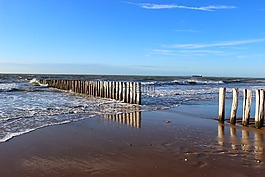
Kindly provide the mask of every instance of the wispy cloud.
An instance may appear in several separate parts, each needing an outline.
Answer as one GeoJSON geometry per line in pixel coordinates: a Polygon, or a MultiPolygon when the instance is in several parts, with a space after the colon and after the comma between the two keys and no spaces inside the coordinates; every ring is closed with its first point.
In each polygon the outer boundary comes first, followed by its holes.
{"type": "Polygon", "coordinates": [[[264,52],[263,54],[259,54],[245,55],[238,55],[237,58],[256,58],[254,59],[259,58],[264,58],[265,56],[264,52]]]}
{"type": "Polygon", "coordinates": [[[155,49],[153,51],[158,53],[169,54],[174,52],[171,50],[159,49],[155,49]]]}
{"type": "Polygon", "coordinates": [[[218,50],[201,50],[191,49],[173,50],[155,49],[153,49],[151,53],[154,54],[158,55],[171,56],[183,57],[192,56],[197,56],[214,55],[222,56],[227,55],[228,55],[232,54],[224,51],[218,50]]]}
{"type": "Polygon", "coordinates": [[[247,44],[253,43],[264,42],[265,40],[265,38],[262,38],[260,39],[241,40],[233,41],[228,41],[213,43],[208,44],[206,43],[188,44],[178,44],[168,45],[164,47],[171,48],[188,49],[196,49],[203,48],[218,47],[233,46],[247,44]]]}
{"type": "Polygon", "coordinates": [[[224,54],[225,52],[224,51],[214,50],[178,50],[179,53],[198,53],[213,54],[224,54]]]}
{"type": "Polygon", "coordinates": [[[238,7],[233,6],[219,5],[215,5],[203,6],[199,7],[187,6],[172,4],[163,4],[145,3],[137,3],[127,2],[125,3],[136,5],[142,8],[147,9],[156,9],[154,10],[161,9],[186,9],[190,10],[207,11],[213,11],[223,9],[234,9],[238,7]]]}

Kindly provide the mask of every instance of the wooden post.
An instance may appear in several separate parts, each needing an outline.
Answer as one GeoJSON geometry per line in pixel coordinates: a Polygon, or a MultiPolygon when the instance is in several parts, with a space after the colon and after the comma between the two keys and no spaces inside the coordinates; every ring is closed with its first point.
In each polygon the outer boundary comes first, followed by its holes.
{"type": "Polygon", "coordinates": [[[133,87],[133,83],[131,82],[129,82],[130,90],[130,99],[129,103],[132,104],[133,104],[133,91],[134,93],[133,87]]]}
{"type": "Polygon", "coordinates": [[[74,81],[72,79],[71,82],[70,90],[73,92],[74,88],[73,90],[74,86],[74,81]]]}
{"type": "Polygon", "coordinates": [[[116,87],[115,92],[115,100],[119,100],[119,88],[120,90],[119,86],[119,82],[116,82],[115,85],[115,89],[116,87]]]}
{"type": "Polygon", "coordinates": [[[235,124],[236,122],[236,116],[238,105],[238,88],[234,88],[233,91],[233,98],[232,107],[231,111],[230,124],[235,124]]]}
{"type": "Polygon", "coordinates": [[[259,123],[256,124],[259,124],[255,127],[257,128],[261,128],[263,126],[264,120],[264,91],[262,88],[260,91],[260,101],[259,116],[259,123]]]}
{"type": "Polygon", "coordinates": [[[130,83],[128,82],[126,82],[127,87],[126,88],[126,103],[130,103],[130,83]]]}
{"type": "Polygon", "coordinates": [[[125,102],[126,98],[126,82],[123,82],[122,85],[122,101],[125,102]]]}
{"type": "Polygon", "coordinates": [[[263,126],[264,112],[264,90],[256,90],[256,106],[255,121],[255,128],[261,128],[263,126]]]}
{"type": "Polygon", "coordinates": [[[255,128],[256,126],[259,121],[260,115],[259,117],[260,109],[260,90],[258,89],[255,91],[256,95],[256,103],[255,107],[256,105],[255,110],[255,128]]]}
{"type": "Polygon", "coordinates": [[[92,95],[93,94],[92,96],[96,97],[96,92],[97,94],[96,89],[96,81],[93,81],[92,83],[93,91],[92,95]]]}
{"type": "Polygon", "coordinates": [[[106,81],[104,81],[105,94],[105,98],[108,98],[108,82],[106,81]]]}
{"type": "Polygon", "coordinates": [[[99,86],[97,85],[99,85],[97,80],[96,82],[95,80],[95,91],[96,91],[95,95],[97,98],[99,93],[98,88],[99,86]]]}
{"type": "Polygon", "coordinates": [[[91,96],[91,81],[88,81],[88,94],[87,92],[88,96],[91,96]]]}
{"type": "Polygon", "coordinates": [[[220,88],[219,91],[219,116],[218,118],[219,122],[224,122],[225,114],[225,100],[226,88],[220,88]]]}
{"type": "Polygon", "coordinates": [[[252,95],[252,91],[251,89],[247,89],[247,91],[245,88],[244,93],[244,99],[243,112],[242,125],[245,126],[249,125],[250,111],[251,103],[252,95]]]}
{"type": "Polygon", "coordinates": [[[88,81],[84,81],[85,85],[84,84],[85,89],[84,87],[85,90],[84,91],[85,95],[88,95],[88,81]]]}
{"type": "Polygon", "coordinates": [[[138,82],[136,84],[136,104],[141,105],[141,84],[142,83],[138,82]]]}
{"type": "Polygon", "coordinates": [[[137,89],[136,85],[137,87],[136,82],[133,82],[133,104],[134,104],[138,103],[136,102],[137,98],[137,93],[136,95],[137,89]]]}
{"type": "Polygon", "coordinates": [[[81,90],[82,86],[81,85],[81,81],[79,79],[78,84],[78,93],[82,93],[81,90]]]}
{"type": "Polygon", "coordinates": [[[117,100],[122,101],[123,97],[122,99],[123,94],[122,96],[123,87],[123,83],[121,82],[119,82],[119,99],[117,100]]]}
{"type": "Polygon", "coordinates": [[[115,83],[117,82],[113,81],[112,84],[112,89],[111,87],[112,93],[112,97],[110,98],[115,99],[115,90],[116,90],[115,86],[116,84],[115,83]]]}

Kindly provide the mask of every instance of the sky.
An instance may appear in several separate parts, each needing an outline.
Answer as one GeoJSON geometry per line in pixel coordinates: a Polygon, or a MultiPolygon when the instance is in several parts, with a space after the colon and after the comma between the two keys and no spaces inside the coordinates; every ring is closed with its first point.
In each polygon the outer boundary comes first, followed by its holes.
{"type": "Polygon", "coordinates": [[[148,75],[185,76],[200,74],[204,76],[237,77],[265,77],[265,1],[261,0],[136,0],[29,0],[0,0],[0,73],[39,73],[62,74],[95,74],[128,75],[148,75]]]}

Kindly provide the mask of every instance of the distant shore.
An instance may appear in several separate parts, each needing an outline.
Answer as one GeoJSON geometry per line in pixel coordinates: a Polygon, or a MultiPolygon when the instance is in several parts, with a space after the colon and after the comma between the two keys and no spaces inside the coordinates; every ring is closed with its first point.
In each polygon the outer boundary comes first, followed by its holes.
{"type": "Polygon", "coordinates": [[[0,167],[1,175],[6,177],[17,176],[80,176],[187,176],[185,177],[210,176],[220,177],[227,176],[250,176],[254,177],[263,176],[265,172],[264,137],[264,132],[262,131],[236,129],[232,127],[220,125],[217,121],[208,119],[198,113],[208,108],[204,105],[197,105],[189,106],[187,105],[172,109],[161,111],[147,112],[143,112],[141,116],[141,126],[139,128],[115,121],[99,116],[67,124],[52,126],[36,130],[27,134],[22,135],[0,144],[0,167]],[[249,135],[248,139],[242,136],[246,134],[249,135]]]}

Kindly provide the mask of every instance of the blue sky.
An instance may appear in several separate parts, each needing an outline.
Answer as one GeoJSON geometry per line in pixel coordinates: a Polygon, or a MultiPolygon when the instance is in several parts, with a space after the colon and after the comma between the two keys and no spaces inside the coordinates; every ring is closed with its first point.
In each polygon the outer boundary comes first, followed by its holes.
{"type": "Polygon", "coordinates": [[[128,1],[116,0],[0,0],[0,73],[59,73],[82,74],[116,74],[139,75],[187,75],[200,74],[208,76],[265,77],[265,2],[260,0],[207,0],[132,0],[128,1]]]}

